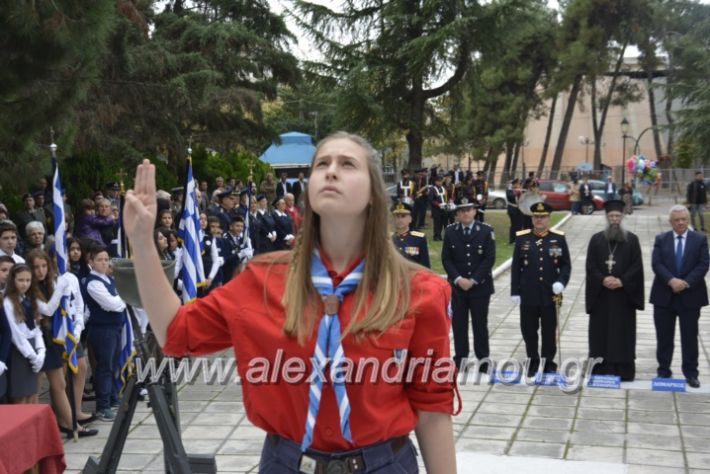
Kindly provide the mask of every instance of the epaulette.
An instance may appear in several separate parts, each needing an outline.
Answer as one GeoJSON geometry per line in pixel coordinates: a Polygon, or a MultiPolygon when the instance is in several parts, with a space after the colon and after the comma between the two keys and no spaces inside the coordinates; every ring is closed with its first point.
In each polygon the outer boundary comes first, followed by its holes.
{"type": "Polygon", "coordinates": [[[450,227],[458,225],[459,224],[455,222],[450,224],[449,224],[446,226],[447,228],[450,227]]]}
{"type": "Polygon", "coordinates": [[[425,237],[426,235],[425,233],[417,231],[410,231],[409,234],[416,237],[425,237]]]}
{"type": "Polygon", "coordinates": [[[549,232],[554,234],[563,236],[565,235],[564,232],[556,229],[550,229],[549,232]]]}
{"type": "Polygon", "coordinates": [[[524,229],[516,232],[516,237],[526,235],[531,233],[531,229],[524,229]]]}

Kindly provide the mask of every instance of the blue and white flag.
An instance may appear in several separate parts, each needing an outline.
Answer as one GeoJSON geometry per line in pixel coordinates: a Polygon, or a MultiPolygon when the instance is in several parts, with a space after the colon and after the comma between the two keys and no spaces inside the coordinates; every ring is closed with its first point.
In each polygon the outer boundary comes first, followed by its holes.
{"type": "MultiPolygon", "coordinates": [[[[134,372],[134,359],[137,354],[133,344],[134,334],[131,319],[127,310],[124,309],[121,336],[121,341],[119,357],[119,376],[118,380],[119,386],[119,390],[123,388],[128,380],[134,372]]],[[[121,194],[119,208],[119,216],[116,253],[118,258],[126,258],[127,246],[125,239],[125,233],[123,230],[123,214],[124,198],[121,194]]]]}
{"type": "Polygon", "coordinates": [[[184,304],[194,301],[197,297],[197,289],[204,282],[205,277],[202,259],[202,250],[203,232],[201,228],[199,219],[200,215],[196,192],[196,183],[193,176],[191,159],[189,156],[187,162],[186,180],[184,188],[184,198],[183,207],[178,227],[178,237],[182,241],[183,249],[179,277],[182,282],[182,299],[184,304]]]}
{"type": "MultiPolygon", "coordinates": [[[[76,374],[78,370],[78,359],[76,351],[78,342],[75,336],[73,321],[69,314],[69,298],[62,295],[59,306],[52,318],[52,334],[53,342],[62,346],[64,350],[63,356],[72,372],[76,374]]],[[[55,247],[58,275],[66,274],[67,264],[66,227],[62,189],[57,160],[52,158],[54,171],[52,185],[55,247]]]]}

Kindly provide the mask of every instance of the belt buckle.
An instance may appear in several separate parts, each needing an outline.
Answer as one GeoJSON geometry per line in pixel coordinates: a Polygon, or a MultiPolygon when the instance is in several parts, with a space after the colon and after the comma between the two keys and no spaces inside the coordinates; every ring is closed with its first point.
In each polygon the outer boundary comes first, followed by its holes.
{"type": "Polygon", "coordinates": [[[308,456],[304,454],[301,458],[299,465],[299,472],[306,474],[315,474],[317,465],[317,461],[315,459],[308,456]]]}
{"type": "Polygon", "coordinates": [[[326,470],[326,474],[347,474],[349,471],[348,467],[345,461],[337,459],[338,460],[330,460],[327,465],[326,470]]]}

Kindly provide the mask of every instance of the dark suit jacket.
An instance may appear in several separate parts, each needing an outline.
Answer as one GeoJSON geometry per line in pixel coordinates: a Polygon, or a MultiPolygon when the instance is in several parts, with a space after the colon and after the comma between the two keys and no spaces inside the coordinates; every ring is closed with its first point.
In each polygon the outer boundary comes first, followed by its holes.
{"type": "Polygon", "coordinates": [[[673,230],[656,236],[652,257],[652,267],[655,274],[650,297],[650,303],[656,305],[664,307],[670,307],[673,293],[668,283],[673,277],[685,280],[690,286],[679,294],[681,307],[691,309],[708,305],[708,298],[705,277],[710,265],[707,240],[705,235],[689,230],[687,234],[683,256],[683,264],[680,272],[676,272],[675,255],[675,239],[673,230]]]}
{"type": "Polygon", "coordinates": [[[473,230],[469,236],[465,238],[461,224],[453,224],[447,227],[445,231],[442,248],[442,262],[454,291],[474,297],[484,297],[494,293],[492,270],[495,259],[495,242],[492,228],[487,224],[474,221],[473,230]],[[459,277],[470,278],[478,283],[466,292],[453,282],[459,277]]]}
{"type": "Polygon", "coordinates": [[[279,181],[276,186],[276,196],[279,197],[283,197],[288,193],[292,193],[292,188],[291,184],[287,182],[285,183],[279,181]]]}

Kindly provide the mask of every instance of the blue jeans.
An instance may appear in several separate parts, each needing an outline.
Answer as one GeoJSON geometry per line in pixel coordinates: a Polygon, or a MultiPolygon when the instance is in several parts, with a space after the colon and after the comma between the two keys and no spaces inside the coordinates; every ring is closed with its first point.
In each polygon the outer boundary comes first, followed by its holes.
{"type": "Polygon", "coordinates": [[[108,409],[111,407],[111,403],[117,401],[118,395],[119,356],[121,339],[121,327],[98,325],[92,325],[89,334],[89,341],[92,346],[96,361],[94,380],[96,396],[96,411],[108,409]]]}
{"type": "MultiPolygon", "coordinates": [[[[335,460],[360,455],[364,464],[363,468],[353,471],[362,474],[418,474],[417,453],[411,441],[408,437],[406,443],[394,454],[390,441],[380,443],[352,451],[332,453],[327,453],[308,449],[305,454],[310,457],[321,460],[335,460]]],[[[262,451],[259,469],[259,474],[270,474],[299,473],[299,467],[302,454],[300,446],[294,442],[275,435],[267,435],[262,451]]]]}

